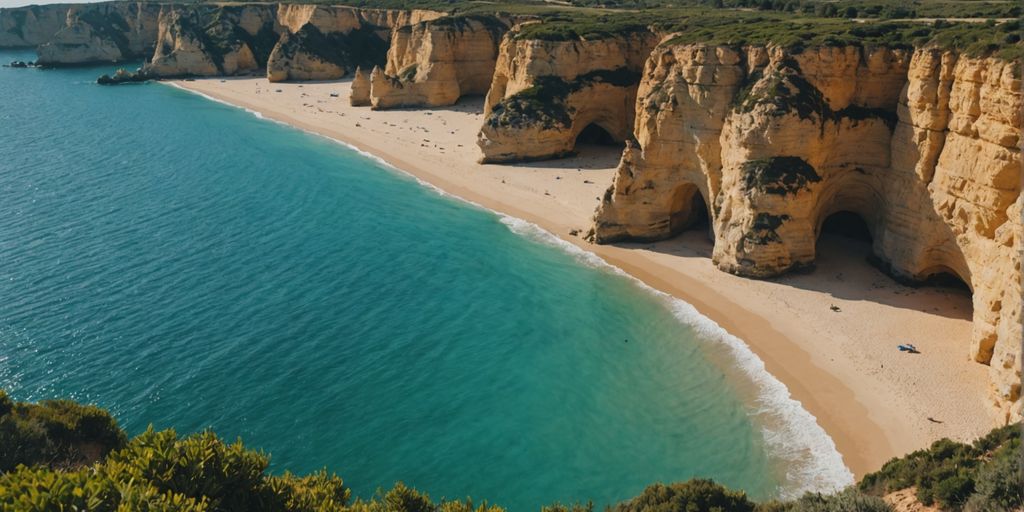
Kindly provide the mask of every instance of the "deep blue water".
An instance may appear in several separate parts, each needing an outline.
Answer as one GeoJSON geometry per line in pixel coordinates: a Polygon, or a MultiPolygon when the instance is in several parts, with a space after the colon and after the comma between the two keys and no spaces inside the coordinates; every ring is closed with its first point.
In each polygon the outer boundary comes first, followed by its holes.
{"type": "MultiPolygon", "coordinates": [[[[340,145],[161,84],[105,88],[91,82],[104,69],[23,70],[0,68],[0,356],[0,385],[21,400],[70,397],[108,407],[132,434],[152,425],[185,433],[207,428],[271,453],[273,470],[305,472],[325,467],[339,473],[359,496],[401,480],[438,498],[472,495],[522,512],[556,500],[610,503],[636,495],[648,482],[710,477],[761,498],[804,484],[812,443],[778,437],[788,419],[773,415],[755,369],[737,370],[719,341],[710,340],[673,314],[672,304],[621,275],[582,264],[579,257],[511,228],[508,220],[442,195],[340,145]]],[[[0,62],[33,56],[0,51],[0,62]]]]}

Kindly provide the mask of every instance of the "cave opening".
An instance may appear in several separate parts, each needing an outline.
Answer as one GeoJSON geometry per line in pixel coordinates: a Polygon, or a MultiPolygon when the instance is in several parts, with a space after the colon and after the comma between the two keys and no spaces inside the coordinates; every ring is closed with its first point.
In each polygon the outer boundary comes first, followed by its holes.
{"type": "Polygon", "coordinates": [[[670,236],[676,236],[686,231],[698,230],[708,234],[709,239],[713,239],[707,203],[699,189],[694,184],[686,184],[676,188],[672,196],[669,211],[669,228],[670,236]]]}
{"type": "Polygon", "coordinates": [[[576,139],[576,145],[594,145],[599,146],[624,147],[623,141],[616,140],[609,132],[595,123],[591,123],[586,126],[578,135],[576,139]]]}
{"type": "Polygon", "coordinates": [[[969,284],[956,272],[949,267],[941,266],[937,266],[927,271],[923,272],[924,278],[919,284],[922,286],[930,287],[943,288],[958,292],[963,293],[969,296],[973,294],[973,291],[969,284]]]}
{"type": "Polygon", "coordinates": [[[820,234],[830,234],[857,241],[869,244],[873,243],[873,237],[870,229],[863,217],[855,213],[848,211],[839,211],[827,217],[821,227],[820,234]]]}

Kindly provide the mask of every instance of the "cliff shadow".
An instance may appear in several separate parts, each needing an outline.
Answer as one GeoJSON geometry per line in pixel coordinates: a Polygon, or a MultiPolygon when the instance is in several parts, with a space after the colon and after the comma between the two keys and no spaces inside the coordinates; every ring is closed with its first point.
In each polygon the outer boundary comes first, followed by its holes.
{"type": "Polygon", "coordinates": [[[715,243],[707,236],[707,232],[701,229],[687,229],[667,239],[650,242],[620,242],[609,245],[631,249],[641,249],[682,258],[688,258],[711,259],[715,243]]]}
{"type": "MultiPolygon", "coordinates": [[[[824,221],[818,241],[814,268],[763,280],[781,285],[817,292],[844,301],[866,301],[942,317],[969,321],[973,321],[973,301],[971,289],[951,270],[936,267],[934,277],[919,285],[902,284],[873,263],[872,234],[867,223],[857,216],[841,212],[824,221]]],[[[641,249],[685,259],[711,259],[715,243],[703,230],[690,228],[668,239],[652,242],[618,242],[610,245],[631,249],[641,249]]]]}
{"type": "Polygon", "coordinates": [[[818,239],[815,265],[813,269],[800,273],[793,273],[769,279],[768,281],[825,294],[846,301],[867,301],[944,317],[973,321],[973,303],[970,288],[955,274],[937,269],[936,277],[918,285],[903,284],[884,272],[874,262],[871,235],[867,228],[849,215],[841,215],[826,222],[818,239]]]}
{"type": "MultiPolygon", "coordinates": [[[[583,143],[576,146],[575,154],[561,158],[504,164],[498,164],[513,167],[527,167],[539,169],[545,169],[565,171],[610,170],[618,166],[622,153],[622,147],[614,145],[592,144],[583,143]]],[[[604,187],[611,185],[611,181],[598,184],[604,187]]]]}

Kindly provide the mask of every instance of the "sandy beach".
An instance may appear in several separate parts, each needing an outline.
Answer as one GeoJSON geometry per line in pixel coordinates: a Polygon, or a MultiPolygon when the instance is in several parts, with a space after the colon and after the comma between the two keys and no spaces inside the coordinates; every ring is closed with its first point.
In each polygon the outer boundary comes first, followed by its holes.
{"type": "Polygon", "coordinates": [[[367,107],[348,106],[350,82],[270,84],[264,77],[173,82],[179,86],[261,113],[265,117],[344,141],[450,193],[535,224],[599,256],[651,286],[686,301],[734,335],[744,340],[833,438],[844,460],[857,477],[879,468],[887,459],[921,448],[942,437],[970,441],[997,425],[987,406],[988,367],[968,361],[972,301],[965,292],[933,288],[913,289],[897,284],[865,262],[867,245],[826,236],[819,246],[818,266],[815,272],[762,281],[741,278],[717,270],[710,261],[711,243],[704,233],[689,232],[672,240],[649,244],[593,245],[582,239],[599,199],[611,182],[620,151],[614,148],[586,147],[576,158],[516,165],[479,165],[476,135],[482,121],[482,98],[464,100],[454,107],[373,112],[367,107]],[[911,356],[895,349],[898,343],[914,343],[923,353],[911,356]]]}

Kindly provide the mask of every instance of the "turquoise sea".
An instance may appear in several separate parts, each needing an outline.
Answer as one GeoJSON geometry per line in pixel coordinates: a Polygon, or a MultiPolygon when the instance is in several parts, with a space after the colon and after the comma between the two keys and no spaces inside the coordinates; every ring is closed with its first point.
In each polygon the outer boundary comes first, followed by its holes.
{"type": "MultiPolygon", "coordinates": [[[[685,304],[657,294],[579,250],[570,249],[535,227],[448,197],[338,143],[254,117],[251,113],[161,84],[101,88],[92,82],[104,68],[49,70],[0,68],[0,385],[22,401],[66,396],[108,407],[132,434],[152,425],[185,433],[208,429],[271,453],[273,471],[309,472],[327,466],[363,497],[401,480],[438,498],[472,496],[524,512],[546,503],[593,500],[599,507],[638,494],[648,483],[709,477],[759,498],[834,487],[851,481],[831,441],[739,340],[728,336],[685,304]]],[[[0,52],[0,62],[35,58],[24,52],[0,52]]]]}

